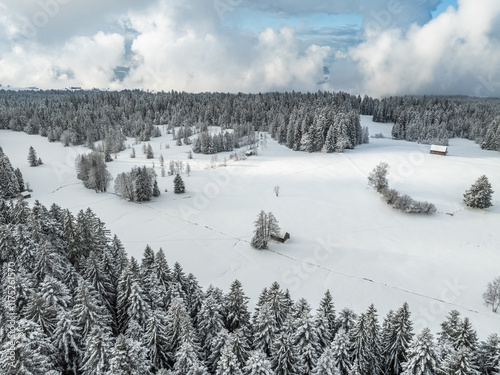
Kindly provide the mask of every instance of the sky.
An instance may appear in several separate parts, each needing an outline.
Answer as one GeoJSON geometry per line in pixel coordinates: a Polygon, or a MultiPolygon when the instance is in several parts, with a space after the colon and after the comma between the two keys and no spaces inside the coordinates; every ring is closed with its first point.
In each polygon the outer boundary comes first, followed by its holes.
{"type": "Polygon", "coordinates": [[[117,90],[128,89],[199,92],[211,91],[234,92],[309,91],[326,90],[381,97],[392,95],[453,95],[500,96],[500,2],[495,0],[274,0],[64,0],[0,0],[0,84],[21,87],[35,86],[43,89],[77,87],[117,90]]]}

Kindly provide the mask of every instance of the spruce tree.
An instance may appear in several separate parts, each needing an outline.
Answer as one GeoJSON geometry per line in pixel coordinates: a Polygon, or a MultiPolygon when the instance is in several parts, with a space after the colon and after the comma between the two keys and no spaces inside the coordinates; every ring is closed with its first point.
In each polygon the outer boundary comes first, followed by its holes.
{"type": "Polygon", "coordinates": [[[408,352],[408,361],[403,364],[403,375],[434,375],[438,373],[437,356],[434,347],[433,338],[428,328],[426,328],[414,339],[410,345],[408,352]]]}
{"type": "Polygon", "coordinates": [[[85,282],[81,282],[83,283],[78,287],[74,305],[72,309],[72,318],[77,329],[83,340],[85,340],[92,330],[96,327],[104,328],[109,326],[110,322],[110,316],[108,311],[103,305],[97,292],[85,282]]]}
{"type": "Polygon", "coordinates": [[[339,371],[341,375],[348,375],[350,370],[352,366],[349,337],[342,327],[340,328],[337,333],[331,345],[331,351],[334,361],[336,367],[339,371]]]}
{"type": "Polygon", "coordinates": [[[191,337],[193,330],[190,317],[186,310],[184,303],[181,298],[174,298],[171,302],[165,320],[165,329],[168,347],[168,351],[172,357],[170,358],[174,358],[177,351],[187,337],[191,337]]]}
{"type": "Polygon", "coordinates": [[[146,352],[141,343],[127,338],[122,334],[120,334],[117,339],[111,354],[109,375],[153,375],[149,368],[150,368],[150,363],[146,356],[146,352]]]}
{"type": "Polygon", "coordinates": [[[276,338],[273,346],[272,365],[275,375],[299,375],[303,373],[303,368],[299,360],[299,354],[289,334],[281,333],[276,338]]]}
{"type": "Polygon", "coordinates": [[[271,307],[270,303],[265,302],[259,309],[257,315],[254,319],[253,326],[253,330],[254,334],[253,343],[254,348],[259,350],[266,354],[266,356],[271,357],[273,345],[278,329],[274,313],[271,307]]]}
{"type": "MultiPolygon", "coordinates": [[[[310,309],[308,305],[304,300],[307,306],[305,310],[298,314],[300,315],[294,319],[293,326],[295,329],[293,337],[294,341],[294,344],[298,351],[298,357],[301,364],[303,373],[306,374],[310,373],[316,366],[317,361],[322,352],[321,348],[312,317],[309,313],[310,309]]],[[[296,311],[300,311],[298,308],[296,311]]]]}
{"type": "Polygon", "coordinates": [[[409,306],[405,303],[395,314],[389,317],[383,333],[384,340],[382,344],[382,348],[384,360],[384,367],[386,370],[388,375],[399,375],[402,370],[402,364],[407,361],[407,353],[410,343],[413,340],[412,325],[410,318],[409,306]]]}
{"type": "Polygon", "coordinates": [[[361,374],[366,375],[371,375],[370,371],[372,368],[373,355],[374,353],[371,346],[372,340],[370,329],[369,318],[367,318],[366,314],[361,314],[358,319],[358,320],[350,333],[352,342],[351,347],[353,363],[361,374]]]}
{"type": "Polygon", "coordinates": [[[152,310],[147,323],[143,342],[145,347],[148,352],[148,357],[151,361],[152,365],[155,369],[165,368],[168,367],[171,354],[169,350],[169,343],[167,335],[167,331],[165,325],[165,317],[164,313],[158,310],[152,310]]]}
{"type": "Polygon", "coordinates": [[[326,347],[318,360],[317,364],[311,373],[313,375],[339,375],[341,374],[335,363],[335,358],[331,347],[326,347]]]}
{"type": "Polygon", "coordinates": [[[139,283],[133,280],[131,287],[131,291],[129,297],[127,314],[128,318],[136,320],[139,325],[143,328],[145,328],[149,313],[149,306],[145,300],[144,295],[139,283]]]}
{"type": "Polygon", "coordinates": [[[0,197],[5,199],[14,198],[20,191],[19,181],[7,155],[4,154],[3,151],[0,151],[0,197]]]}
{"type": "Polygon", "coordinates": [[[217,367],[216,375],[243,375],[240,363],[234,351],[232,339],[228,339],[222,351],[218,362],[217,367]]]}
{"type": "Polygon", "coordinates": [[[236,280],[231,284],[229,293],[225,297],[225,317],[224,317],[226,328],[231,332],[241,328],[248,331],[250,322],[250,314],[248,310],[248,302],[249,298],[245,295],[241,282],[236,280]]]}
{"type": "Polygon", "coordinates": [[[198,325],[197,327],[199,340],[205,356],[208,357],[212,349],[212,345],[218,334],[224,326],[220,305],[218,304],[213,295],[209,295],[203,302],[201,309],[198,315],[198,325]]]}
{"type": "Polygon", "coordinates": [[[89,334],[85,342],[85,349],[80,369],[82,375],[99,375],[106,374],[109,369],[112,352],[114,344],[110,335],[109,331],[98,326],[95,326],[89,334]]]}
{"type": "Polygon", "coordinates": [[[175,359],[175,363],[173,368],[172,375],[209,375],[207,368],[199,358],[199,353],[195,349],[191,341],[189,340],[185,340],[177,352],[175,359]]]}
{"type": "Polygon", "coordinates": [[[243,370],[245,375],[273,375],[273,373],[270,362],[266,356],[263,352],[259,350],[254,350],[251,354],[243,370]]]}
{"type": "Polygon", "coordinates": [[[28,161],[31,167],[35,167],[39,165],[38,160],[38,156],[37,158],[36,152],[32,146],[30,146],[28,156],[28,161]]]}
{"type": "Polygon", "coordinates": [[[0,373],[3,375],[16,375],[49,374],[53,375],[57,374],[56,369],[56,350],[51,341],[42,331],[39,325],[32,321],[24,319],[19,319],[8,335],[8,340],[3,343],[0,349],[0,373]]]}
{"type": "Polygon", "coordinates": [[[184,183],[182,178],[178,173],[174,179],[174,193],[176,194],[180,194],[185,192],[185,188],[184,183]]]}
{"type": "Polygon", "coordinates": [[[335,308],[334,306],[333,299],[329,290],[327,290],[323,298],[320,302],[320,305],[317,311],[315,318],[315,325],[320,345],[324,348],[328,347],[331,343],[335,335],[337,327],[335,308]]]}
{"type": "Polygon", "coordinates": [[[46,302],[45,298],[38,293],[35,292],[31,294],[29,299],[25,314],[24,314],[26,318],[31,320],[39,325],[43,332],[49,337],[51,336],[55,329],[57,322],[57,311],[55,306],[51,305],[46,302]]]}
{"type": "Polygon", "coordinates": [[[79,364],[83,354],[82,348],[83,344],[80,335],[77,331],[72,318],[70,314],[64,311],[61,311],[58,316],[58,320],[56,328],[52,337],[52,341],[58,353],[59,359],[59,363],[65,374],[78,375],[79,364]]]}
{"type": "Polygon", "coordinates": [[[492,187],[488,179],[484,174],[476,180],[476,181],[464,194],[464,203],[469,207],[473,208],[484,209],[492,206],[491,200],[493,192],[492,187]]]}

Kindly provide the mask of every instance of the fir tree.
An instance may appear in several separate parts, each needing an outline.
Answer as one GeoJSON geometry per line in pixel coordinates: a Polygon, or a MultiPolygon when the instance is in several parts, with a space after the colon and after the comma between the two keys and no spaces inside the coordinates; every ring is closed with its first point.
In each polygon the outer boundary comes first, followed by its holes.
{"type": "Polygon", "coordinates": [[[146,357],[146,353],[140,342],[135,341],[127,338],[122,334],[120,334],[117,339],[111,355],[109,375],[152,375],[149,369],[150,363],[146,357]]]}
{"type": "Polygon", "coordinates": [[[185,192],[185,188],[184,183],[182,178],[178,173],[174,179],[174,193],[178,194],[183,193],[185,192]]]}
{"type": "Polygon", "coordinates": [[[83,340],[85,340],[94,327],[99,327],[103,328],[109,326],[110,322],[110,318],[109,313],[102,304],[98,293],[87,284],[84,282],[78,287],[72,312],[73,319],[78,332],[81,336],[83,340]]]}
{"type": "Polygon", "coordinates": [[[229,293],[225,297],[225,317],[224,317],[226,328],[231,332],[241,328],[248,330],[250,322],[250,314],[247,307],[249,298],[245,294],[241,282],[236,280],[231,284],[229,293]]]}
{"type": "Polygon", "coordinates": [[[245,375],[273,375],[273,373],[270,362],[262,351],[256,350],[250,354],[250,356],[246,363],[246,365],[243,370],[245,375]]]}
{"type": "Polygon", "coordinates": [[[470,349],[464,346],[463,346],[457,350],[451,351],[444,359],[440,365],[440,370],[443,374],[464,375],[478,375],[480,374],[476,367],[473,363],[472,353],[470,349]]]}
{"type": "MultiPolygon", "coordinates": [[[[317,361],[321,353],[321,348],[312,317],[309,312],[310,308],[307,304],[307,308],[294,320],[293,325],[296,328],[293,336],[294,344],[298,351],[298,357],[301,364],[303,373],[306,374],[310,373],[316,366],[317,361]]],[[[300,311],[298,308],[296,311],[300,311]]]]}
{"type": "Polygon", "coordinates": [[[82,347],[81,336],[77,331],[72,318],[69,313],[63,311],[58,314],[58,320],[56,328],[52,337],[53,343],[59,354],[61,367],[66,374],[71,374],[75,375],[79,374],[78,367],[83,354],[82,347]]]}
{"type": "MultiPolygon", "coordinates": [[[[353,365],[355,365],[359,372],[364,375],[371,375],[371,371],[374,359],[374,352],[372,346],[372,332],[370,332],[370,325],[369,318],[367,318],[366,314],[361,314],[351,332],[353,365]]],[[[378,374],[378,373],[373,373],[373,375],[378,374]]]]}
{"type": "Polygon", "coordinates": [[[234,353],[232,340],[228,340],[225,345],[221,353],[221,355],[217,365],[217,370],[215,374],[218,375],[243,375],[241,367],[237,357],[235,353],[234,353]]]}
{"type": "Polygon", "coordinates": [[[181,346],[176,354],[175,363],[173,368],[172,375],[207,375],[209,374],[206,367],[199,358],[199,355],[189,340],[186,340],[181,346]]]}
{"type": "Polygon", "coordinates": [[[133,319],[143,328],[145,328],[148,317],[149,311],[149,307],[144,297],[143,291],[138,282],[133,281],[131,287],[128,303],[127,315],[129,319],[133,319]]]}
{"type": "Polygon", "coordinates": [[[48,304],[44,298],[38,293],[34,292],[31,295],[26,308],[25,317],[29,319],[38,324],[44,333],[49,337],[51,336],[54,330],[57,323],[57,311],[53,305],[48,304]]]}
{"type": "Polygon", "coordinates": [[[266,354],[266,356],[271,357],[273,345],[278,330],[275,315],[269,303],[264,303],[259,309],[257,315],[254,319],[253,325],[254,337],[253,342],[254,348],[259,350],[266,354]]]}
{"type": "Polygon", "coordinates": [[[215,373],[217,371],[217,367],[223,350],[226,346],[226,344],[229,340],[229,334],[227,330],[223,327],[218,333],[216,337],[211,342],[209,354],[206,358],[207,365],[211,373],[215,373]]]}
{"type": "Polygon", "coordinates": [[[323,298],[320,302],[320,305],[317,311],[315,318],[315,325],[320,345],[324,348],[328,347],[331,343],[336,333],[337,326],[335,309],[332,296],[329,290],[327,290],[323,298]]]}
{"type": "Polygon", "coordinates": [[[4,154],[3,151],[0,151],[0,197],[5,199],[14,198],[21,190],[19,185],[19,181],[7,155],[4,154]]]}
{"type": "Polygon", "coordinates": [[[318,360],[317,364],[311,373],[313,375],[339,375],[341,374],[339,370],[336,366],[335,359],[333,351],[331,347],[326,347],[318,360]]]}
{"type": "Polygon", "coordinates": [[[28,161],[31,167],[35,167],[39,165],[38,158],[36,154],[36,152],[32,146],[30,146],[29,151],[28,157],[28,161]]]}
{"type": "Polygon", "coordinates": [[[484,174],[476,180],[476,182],[464,193],[464,203],[469,207],[473,208],[484,209],[492,206],[491,200],[493,192],[492,187],[488,179],[484,174]]]}
{"type": "Polygon", "coordinates": [[[152,365],[156,370],[168,366],[170,353],[169,350],[169,343],[166,329],[164,321],[165,321],[165,317],[163,313],[158,310],[153,310],[151,313],[147,323],[144,339],[144,343],[145,347],[148,352],[148,357],[151,361],[152,365]]]}
{"type": "Polygon", "coordinates": [[[9,334],[9,339],[2,344],[0,351],[0,372],[4,375],[21,375],[44,374],[56,375],[56,349],[49,338],[43,333],[41,328],[35,322],[20,318],[15,326],[9,334]]]}
{"type": "Polygon", "coordinates": [[[85,342],[85,349],[80,369],[82,375],[99,375],[106,374],[109,369],[113,346],[113,342],[110,336],[109,332],[98,326],[95,326],[88,336],[85,342]]]}
{"type": "Polygon", "coordinates": [[[339,371],[341,375],[348,375],[352,365],[350,350],[349,338],[347,334],[342,327],[340,328],[335,337],[331,345],[331,351],[334,361],[336,367],[339,371]]]}
{"type": "Polygon", "coordinates": [[[178,298],[174,298],[171,303],[166,316],[165,323],[165,328],[168,347],[168,351],[173,358],[180,347],[187,337],[191,336],[193,332],[190,317],[182,300],[178,298]]]}
{"type": "Polygon", "coordinates": [[[408,352],[408,361],[403,364],[403,375],[434,375],[438,373],[437,364],[437,356],[434,347],[432,335],[428,329],[424,329],[411,343],[408,352]]]}
{"type": "Polygon", "coordinates": [[[412,325],[410,318],[409,306],[405,303],[402,308],[398,310],[395,314],[389,317],[383,333],[384,341],[382,344],[383,355],[384,359],[384,367],[386,370],[388,375],[399,375],[402,370],[402,364],[407,362],[407,353],[410,343],[413,340],[412,325]]]}
{"type": "Polygon", "coordinates": [[[272,366],[275,375],[298,375],[303,373],[303,369],[298,358],[298,352],[291,339],[286,333],[280,333],[277,337],[273,345],[272,366]]]}
{"type": "Polygon", "coordinates": [[[153,149],[152,148],[151,144],[148,143],[147,147],[146,148],[146,158],[149,159],[153,159],[154,157],[153,149]]]}

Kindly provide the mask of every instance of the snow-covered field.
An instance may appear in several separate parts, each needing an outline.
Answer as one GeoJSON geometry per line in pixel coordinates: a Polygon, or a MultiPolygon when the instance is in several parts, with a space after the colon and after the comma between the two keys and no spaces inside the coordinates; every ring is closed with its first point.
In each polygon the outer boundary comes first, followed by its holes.
{"type": "MultiPolygon", "coordinates": [[[[462,194],[482,173],[487,175],[495,190],[500,191],[500,153],[482,150],[472,142],[460,139],[450,139],[449,155],[445,157],[428,154],[429,146],[389,139],[370,139],[370,143],[341,154],[310,154],[292,151],[270,139],[260,146],[258,155],[213,169],[209,168],[211,156],[195,155],[191,161],[187,159],[188,146],[176,146],[170,134],[151,140],[155,155],[154,162],[162,195],[145,204],[129,203],[114,195],[112,185],[109,192],[97,194],[85,188],[76,178],[73,158],[89,149],[77,147],[64,148],[60,143],[49,143],[45,138],[7,131],[0,131],[0,145],[34,190],[31,196],[49,207],[54,202],[75,212],[90,207],[122,241],[130,255],[140,259],[147,243],[156,250],[162,246],[170,263],[180,262],[186,272],[192,272],[204,287],[213,284],[226,290],[233,279],[239,279],[254,304],[260,291],[274,281],[289,289],[293,298],[306,297],[315,308],[326,289],[330,289],[339,310],[345,306],[362,313],[373,302],[382,318],[390,309],[398,309],[405,301],[409,303],[417,332],[426,325],[436,332],[447,313],[454,308],[471,319],[482,340],[487,334],[500,331],[500,314],[494,314],[483,304],[482,295],[488,282],[500,274],[500,192],[494,195],[492,208],[483,211],[469,210],[462,203],[462,194]],[[430,216],[400,213],[385,205],[378,194],[367,186],[367,175],[381,160],[390,164],[389,182],[392,187],[419,200],[426,200],[436,205],[438,213],[430,216]],[[270,251],[259,251],[250,247],[254,221],[261,210],[273,212],[283,229],[290,233],[292,239],[285,244],[270,243],[270,251]],[[167,165],[171,159],[191,163],[191,176],[182,175],[188,192],[180,196],[173,193],[173,176],[160,177],[159,156],[161,152],[167,165]],[[28,147],[33,146],[45,164],[31,169],[27,164],[28,147]],[[277,198],[272,189],[280,185],[280,194],[277,198]]],[[[130,159],[130,150],[123,151],[108,167],[113,176],[136,165],[152,166],[153,160],[146,160],[139,145],[135,145],[137,158],[130,159]]],[[[390,138],[391,124],[372,124],[370,117],[362,117],[363,126],[370,126],[370,134],[382,133],[390,138]]],[[[230,156],[226,153],[218,156],[220,161],[230,156]]]]}

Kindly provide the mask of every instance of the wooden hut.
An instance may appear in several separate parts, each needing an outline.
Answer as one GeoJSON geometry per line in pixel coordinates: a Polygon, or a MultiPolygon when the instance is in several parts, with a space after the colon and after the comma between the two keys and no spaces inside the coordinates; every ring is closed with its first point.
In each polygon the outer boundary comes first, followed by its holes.
{"type": "Polygon", "coordinates": [[[433,154],[445,156],[447,153],[448,146],[435,145],[431,145],[430,152],[430,154],[433,154]]]}
{"type": "Polygon", "coordinates": [[[279,233],[275,234],[271,234],[271,239],[277,242],[283,243],[289,239],[290,239],[290,236],[288,232],[280,231],[279,233]]]}

